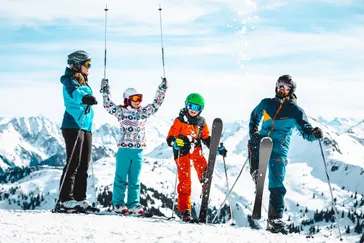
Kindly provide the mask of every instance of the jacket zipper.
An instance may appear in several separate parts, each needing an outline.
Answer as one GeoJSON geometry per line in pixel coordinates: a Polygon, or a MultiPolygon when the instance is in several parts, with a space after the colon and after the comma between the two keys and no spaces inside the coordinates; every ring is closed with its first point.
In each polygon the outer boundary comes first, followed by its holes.
{"type": "Polygon", "coordinates": [[[282,107],[282,103],[281,103],[273,118],[272,123],[272,127],[270,131],[268,132],[268,136],[270,136],[270,134],[274,128],[274,122],[279,112],[282,107]]]}

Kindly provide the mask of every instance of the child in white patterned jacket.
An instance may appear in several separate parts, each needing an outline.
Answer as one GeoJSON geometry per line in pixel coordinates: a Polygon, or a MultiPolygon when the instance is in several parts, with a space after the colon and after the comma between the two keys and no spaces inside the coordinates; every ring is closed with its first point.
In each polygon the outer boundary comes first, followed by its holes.
{"type": "Polygon", "coordinates": [[[116,105],[111,101],[109,87],[107,79],[102,79],[101,84],[101,91],[103,94],[103,106],[109,113],[117,117],[120,124],[120,131],[121,135],[118,144],[118,150],[116,156],[116,169],[113,188],[112,201],[114,206],[115,212],[125,214],[144,214],[144,210],[140,202],[140,179],[139,181],[143,158],[143,150],[146,146],[145,135],[145,125],[148,118],[157,112],[164,100],[167,87],[167,81],[164,77],[161,83],[158,87],[153,103],[147,105],[143,107],[141,105],[143,95],[133,88],[126,89],[123,95],[124,101],[124,105],[116,105]],[[127,201],[125,204],[125,192],[128,184],[128,192],[127,201]]]}

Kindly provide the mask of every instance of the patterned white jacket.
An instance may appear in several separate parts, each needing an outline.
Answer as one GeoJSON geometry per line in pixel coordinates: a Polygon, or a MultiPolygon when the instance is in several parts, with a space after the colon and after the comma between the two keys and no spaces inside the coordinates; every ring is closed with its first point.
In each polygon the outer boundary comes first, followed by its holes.
{"type": "Polygon", "coordinates": [[[105,90],[103,93],[103,105],[106,110],[117,118],[120,124],[120,139],[117,145],[118,147],[134,149],[141,149],[146,147],[145,125],[148,118],[157,112],[164,100],[165,96],[166,90],[159,86],[152,104],[147,104],[147,106],[136,109],[130,106],[126,107],[119,106],[114,104],[111,100],[111,95],[109,90],[105,90]]]}

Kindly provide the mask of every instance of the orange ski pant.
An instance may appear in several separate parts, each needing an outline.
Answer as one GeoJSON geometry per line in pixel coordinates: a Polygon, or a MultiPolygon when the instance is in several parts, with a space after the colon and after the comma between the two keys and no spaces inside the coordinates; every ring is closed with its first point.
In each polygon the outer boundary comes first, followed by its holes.
{"type": "Polygon", "coordinates": [[[191,198],[190,200],[191,192],[191,160],[197,173],[199,181],[201,181],[202,172],[203,173],[207,166],[207,162],[202,153],[202,148],[196,146],[193,152],[176,159],[175,161],[177,165],[178,177],[179,182],[177,187],[178,197],[178,209],[181,213],[187,209],[191,211],[191,198]]]}

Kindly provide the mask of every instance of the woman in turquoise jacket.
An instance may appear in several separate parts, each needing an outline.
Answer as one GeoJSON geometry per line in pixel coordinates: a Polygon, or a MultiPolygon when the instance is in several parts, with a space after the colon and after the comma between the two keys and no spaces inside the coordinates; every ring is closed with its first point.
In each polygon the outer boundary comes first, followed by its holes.
{"type": "Polygon", "coordinates": [[[270,137],[273,142],[273,147],[268,166],[268,187],[270,192],[270,196],[268,214],[268,223],[275,229],[280,232],[284,231],[285,224],[282,220],[284,208],[284,198],[286,190],[283,184],[286,172],[287,158],[291,136],[294,128],[297,128],[303,138],[309,141],[314,141],[323,137],[322,131],[319,127],[314,128],[311,126],[303,109],[298,106],[296,101],[297,97],[294,93],[296,89],[296,83],[290,75],[283,75],[277,80],[275,89],[276,95],[274,98],[267,98],[262,100],[252,111],[249,126],[250,139],[248,144],[250,161],[251,174],[255,183],[257,180],[259,160],[259,146],[260,140],[264,137],[270,137]],[[263,121],[260,131],[258,129],[259,123],[263,117],[263,121]]]}
{"type": "Polygon", "coordinates": [[[86,200],[87,178],[88,176],[87,171],[91,155],[92,141],[92,125],[94,114],[92,106],[98,104],[88,83],[88,75],[91,64],[91,58],[87,52],[80,50],[68,55],[68,63],[69,67],[66,68],[65,73],[60,79],[63,86],[63,94],[65,110],[61,128],[63,136],[65,140],[67,157],[67,162],[64,168],[60,181],[60,190],[58,206],[63,210],[73,210],[81,207],[85,209],[91,208],[91,204],[86,200]],[[77,135],[79,139],[76,141],[77,135]]]}

